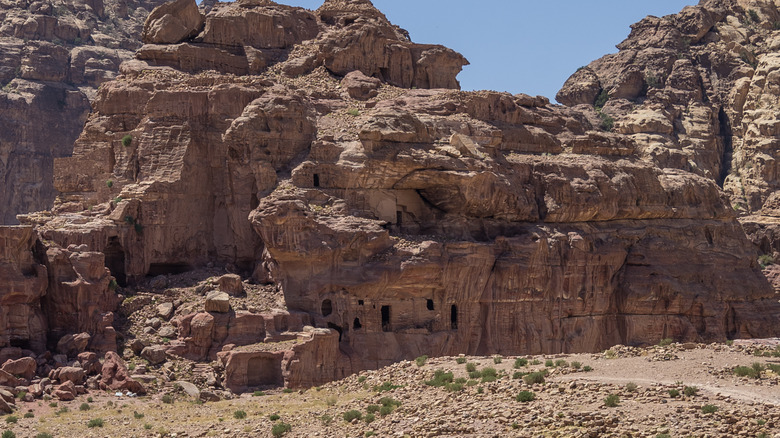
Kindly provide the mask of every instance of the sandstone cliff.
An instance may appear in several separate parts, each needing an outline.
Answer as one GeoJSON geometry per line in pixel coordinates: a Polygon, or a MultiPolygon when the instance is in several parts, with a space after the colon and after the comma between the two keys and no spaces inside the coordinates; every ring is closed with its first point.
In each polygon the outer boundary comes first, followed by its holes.
{"type": "Polygon", "coordinates": [[[560,102],[589,114],[591,120],[605,119],[614,124],[614,131],[627,135],[635,141],[641,156],[661,167],[676,168],[703,175],[717,182],[729,196],[731,206],[737,213],[745,229],[764,254],[777,255],[780,245],[777,239],[777,191],[780,186],[777,170],[779,132],[776,128],[777,93],[772,81],[780,64],[776,53],[779,43],[780,3],[772,1],[708,0],[686,8],[678,14],[662,17],[649,17],[634,25],[628,38],[618,46],[619,53],[606,56],[577,71],[566,83],[557,96],[560,102]]]}
{"type": "MultiPolygon", "coordinates": [[[[691,60],[672,58],[669,77],[650,91],[643,71],[631,73],[631,85],[610,85],[597,113],[592,105],[606,87],[609,69],[597,63],[576,73],[558,97],[575,108],[552,105],[545,98],[503,93],[458,91],[456,76],[467,60],[448,48],[414,43],[366,0],[328,0],[316,12],[255,0],[216,5],[202,17],[191,1],[178,0],[152,11],[143,31],[144,45],[121,68],[122,75],[102,86],[71,157],[54,160],[55,186],[61,193],[52,211],[21,216],[23,222],[35,225],[48,255],[66,248],[105,255],[105,264],[121,285],[138,283],[148,275],[173,274],[215,262],[249,271],[255,282],[276,284],[282,291],[289,311],[271,314],[233,310],[228,292],[207,295],[205,308],[175,317],[177,339],[137,354],[219,359],[225,371],[225,385],[238,390],[268,384],[307,386],[423,354],[517,354],[595,351],[616,344],[653,344],[664,338],[701,341],[778,335],[779,299],[760,269],[755,248],[745,236],[727,196],[719,189],[728,135],[721,131],[721,111],[703,91],[691,60]],[[615,133],[605,132],[599,112],[615,116],[615,133]],[[684,120],[662,119],[649,108],[677,111],[684,120]]],[[[637,37],[641,24],[630,38],[647,45],[653,34],[637,37]]],[[[686,27],[673,20],[672,33],[686,27]]]]}
{"type": "Polygon", "coordinates": [[[141,45],[138,40],[146,14],[161,0],[116,0],[60,1],[2,0],[0,4],[0,132],[0,179],[4,187],[0,194],[0,225],[17,223],[15,216],[20,213],[50,208],[57,193],[52,184],[54,158],[69,156],[90,110],[90,102],[100,84],[115,77],[121,62],[132,57],[133,51],[141,45]]]}

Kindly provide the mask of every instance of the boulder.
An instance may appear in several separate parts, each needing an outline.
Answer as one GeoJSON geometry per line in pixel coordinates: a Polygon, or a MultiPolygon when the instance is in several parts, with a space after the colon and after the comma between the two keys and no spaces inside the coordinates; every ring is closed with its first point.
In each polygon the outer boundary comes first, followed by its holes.
{"type": "Polygon", "coordinates": [[[153,346],[145,347],[140,354],[142,358],[148,360],[150,364],[155,365],[165,362],[167,359],[166,351],[166,347],[159,345],[155,345],[153,346]]]}
{"type": "Polygon", "coordinates": [[[92,337],[87,333],[80,333],[78,334],[68,334],[62,337],[58,342],[56,348],[57,352],[70,356],[75,356],[84,351],[85,351],[92,337]]]}
{"type": "Polygon", "coordinates": [[[86,373],[83,368],[67,366],[53,370],[49,375],[49,378],[53,380],[57,380],[63,383],[67,382],[71,382],[76,385],[81,385],[85,381],[86,377],[86,373]]]}
{"type": "Polygon", "coordinates": [[[83,352],[78,355],[78,359],[81,366],[88,375],[91,375],[99,373],[102,367],[99,361],[97,354],[93,352],[83,352]]]}
{"type": "Polygon", "coordinates": [[[111,351],[106,352],[101,373],[101,379],[99,385],[102,390],[109,390],[116,391],[120,390],[129,391],[138,394],[145,394],[146,390],[142,384],[132,379],[123,360],[117,353],[111,351]]]}
{"type": "Polygon", "coordinates": [[[149,44],[174,44],[195,36],[203,29],[205,21],[197,6],[196,0],[174,0],[154,8],[146,19],[142,35],[143,42],[149,44]]]}
{"type": "Polygon", "coordinates": [[[206,297],[205,306],[205,310],[208,312],[226,313],[230,311],[230,297],[227,293],[223,292],[214,291],[209,293],[206,297]]]}
{"type": "Polygon", "coordinates": [[[78,394],[75,383],[68,381],[60,385],[56,386],[52,392],[52,395],[62,401],[69,401],[74,400],[78,394]]]}
{"type": "Polygon", "coordinates": [[[36,360],[30,357],[25,357],[17,360],[10,360],[10,359],[3,364],[1,369],[6,372],[25,379],[30,380],[34,377],[37,368],[37,364],[36,360]]]}
{"type": "Polygon", "coordinates": [[[367,76],[362,72],[358,70],[349,73],[342,79],[341,84],[342,88],[347,91],[348,94],[351,98],[359,100],[367,100],[377,96],[381,83],[379,79],[367,76]]]}
{"type": "Polygon", "coordinates": [[[166,320],[170,319],[174,312],[174,307],[173,303],[169,302],[165,302],[157,306],[156,311],[157,309],[157,315],[161,318],[166,320]]]}
{"type": "Polygon", "coordinates": [[[239,296],[244,294],[244,288],[241,277],[235,274],[225,274],[217,280],[219,292],[220,291],[224,292],[231,296],[239,296]]]}

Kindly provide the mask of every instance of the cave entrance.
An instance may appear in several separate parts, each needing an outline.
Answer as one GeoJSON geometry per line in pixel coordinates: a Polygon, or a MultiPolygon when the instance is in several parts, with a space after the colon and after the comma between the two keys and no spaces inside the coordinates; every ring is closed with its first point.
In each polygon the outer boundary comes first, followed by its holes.
{"type": "Polygon", "coordinates": [[[9,341],[10,347],[14,347],[24,349],[30,349],[30,340],[28,339],[16,338],[10,338],[9,341]]]}
{"type": "Polygon", "coordinates": [[[452,305],[451,308],[451,313],[450,317],[451,323],[451,329],[457,329],[458,327],[458,310],[456,305],[452,305]]]}
{"type": "Polygon", "coordinates": [[[249,359],[247,366],[247,386],[251,387],[268,386],[282,386],[284,383],[282,375],[281,362],[281,357],[269,356],[257,357],[249,359]]]}
{"type": "Polygon", "coordinates": [[[337,331],[339,334],[339,342],[341,342],[343,335],[343,328],[331,322],[328,322],[328,328],[330,328],[337,331]]]}
{"type": "Polygon", "coordinates": [[[320,187],[320,179],[319,174],[314,174],[313,177],[313,186],[316,187],[320,187]]]}
{"type": "Polygon", "coordinates": [[[434,303],[432,299],[427,299],[426,302],[426,307],[429,311],[433,311],[434,309],[434,303]]]}
{"type": "Polygon", "coordinates": [[[321,314],[324,316],[329,316],[332,312],[333,311],[332,302],[330,299],[324,299],[321,305],[321,314]]]}
{"type": "Polygon", "coordinates": [[[390,306],[382,306],[381,309],[381,314],[382,330],[386,332],[390,332],[390,310],[391,312],[390,306]]]}
{"type": "Polygon", "coordinates": [[[353,324],[353,329],[357,330],[358,329],[362,328],[362,325],[359,319],[360,318],[355,318],[353,324]]]}
{"type": "Polygon", "coordinates": [[[116,279],[117,283],[122,287],[126,286],[125,259],[125,253],[117,237],[111,237],[103,251],[105,258],[105,265],[116,279]]]}

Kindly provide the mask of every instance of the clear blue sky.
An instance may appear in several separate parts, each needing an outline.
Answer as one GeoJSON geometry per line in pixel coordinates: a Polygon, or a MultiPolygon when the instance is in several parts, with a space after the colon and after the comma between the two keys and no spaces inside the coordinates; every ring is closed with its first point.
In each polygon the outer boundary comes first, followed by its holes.
{"type": "MultiPolygon", "coordinates": [[[[616,46],[630,33],[630,25],[649,15],[661,16],[678,12],[685,6],[697,4],[696,0],[492,0],[471,1],[459,0],[373,0],[373,4],[394,23],[409,31],[413,42],[442,44],[462,53],[471,62],[458,77],[464,90],[486,89],[547,96],[552,100],[566,79],[578,68],[606,54],[617,52],[616,46]]],[[[323,0],[275,0],[279,3],[315,9],[322,5],[323,0]]]]}

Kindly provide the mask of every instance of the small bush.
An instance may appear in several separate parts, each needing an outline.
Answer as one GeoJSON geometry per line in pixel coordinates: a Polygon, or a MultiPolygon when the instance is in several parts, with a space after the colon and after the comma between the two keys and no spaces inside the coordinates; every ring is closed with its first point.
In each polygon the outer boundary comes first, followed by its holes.
{"type": "Polygon", "coordinates": [[[685,386],[683,392],[685,396],[691,397],[697,395],[698,391],[698,388],[694,386],[685,386]]]}
{"type": "Polygon", "coordinates": [[[767,364],[767,367],[775,373],[778,374],[780,374],[780,364],[767,364]]]}
{"type": "Polygon", "coordinates": [[[701,411],[705,414],[710,414],[714,413],[718,411],[718,407],[714,405],[710,404],[709,404],[702,406],[701,411]]]}
{"type": "Polygon", "coordinates": [[[496,381],[498,379],[498,375],[496,369],[491,367],[487,367],[481,370],[481,382],[483,383],[487,383],[496,381]]]}
{"type": "Polygon", "coordinates": [[[69,408],[66,406],[62,406],[59,410],[55,412],[55,415],[59,415],[70,412],[69,411],[69,408]]]}
{"type": "Polygon", "coordinates": [[[252,395],[254,397],[258,397],[267,395],[262,391],[257,390],[259,391],[254,391],[252,395]]]}
{"type": "Polygon", "coordinates": [[[280,419],[280,416],[277,414],[273,414],[269,415],[269,420],[272,421],[276,421],[280,419]]]}
{"type": "Polygon", "coordinates": [[[512,378],[516,380],[522,379],[524,376],[528,374],[528,373],[523,372],[519,371],[515,371],[517,372],[514,372],[512,378]]]}
{"type": "Polygon", "coordinates": [[[380,411],[380,406],[376,405],[369,405],[366,409],[367,413],[374,414],[380,411]]]}
{"type": "Polygon", "coordinates": [[[290,388],[284,388],[282,391],[283,393],[288,394],[294,392],[294,390],[290,388]]]}
{"type": "Polygon", "coordinates": [[[577,361],[572,361],[570,365],[571,365],[571,367],[577,370],[578,370],[582,367],[581,362],[577,361]]]}
{"type": "Polygon", "coordinates": [[[773,256],[768,254],[764,254],[766,255],[761,255],[758,259],[758,261],[762,268],[766,268],[766,267],[775,263],[773,256]]]}
{"type": "Polygon", "coordinates": [[[501,356],[494,356],[493,359],[494,364],[501,364],[503,359],[501,356]]]}
{"type": "Polygon", "coordinates": [[[94,401],[93,396],[92,398],[91,396],[87,398],[87,402],[90,403],[92,403],[94,401]]]}
{"type": "Polygon", "coordinates": [[[91,409],[90,405],[87,403],[82,403],[79,408],[80,411],[87,411],[91,409]]]}
{"type": "Polygon", "coordinates": [[[545,373],[543,372],[533,372],[523,377],[524,382],[529,385],[534,384],[543,384],[545,381],[545,373]]]}
{"type": "Polygon", "coordinates": [[[113,181],[109,179],[109,180],[106,181],[106,185],[108,188],[112,188],[113,186],[113,181]]]}
{"type": "Polygon", "coordinates": [[[133,415],[135,419],[140,419],[144,418],[145,415],[134,410],[133,415]]]}
{"type": "Polygon", "coordinates": [[[35,438],[53,438],[53,436],[51,434],[43,432],[44,433],[38,433],[36,436],[35,434],[35,438]]]}
{"type": "Polygon", "coordinates": [[[598,110],[599,110],[604,107],[604,106],[609,99],[610,98],[609,94],[607,90],[603,89],[597,96],[595,101],[594,103],[594,107],[598,110]]]}
{"type": "Polygon", "coordinates": [[[466,362],[466,358],[462,357],[458,357],[457,359],[456,357],[456,363],[459,364],[464,364],[466,362]]]}
{"type": "Polygon", "coordinates": [[[679,397],[680,393],[679,390],[675,389],[668,390],[669,397],[675,398],[679,397]]]}
{"type": "Polygon", "coordinates": [[[469,372],[469,378],[474,379],[478,379],[482,377],[482,373],[479,371],[473,371],[469,372]]]}
{"type": "Polygon", "coordinates": [[[537,359],[535,359],[531,361],[531,365],[539,365],[542,363],[537,359]]]}
{"type": "Polygon", "coordinates": [[[372,413],[367,413],[363,418],[363,419],[366,424],[370,424],[371,422],[375,421],[375,415],[372,413]]]}
{"type": "Polygon", "coordinates": [[[535,400],[535,393],[534,393],[530,391],[522,391],[517,395],[516,399],[519,403],[520,402],[526,403],[535,400]]]}
{"type": "Polygon", "coordinates": [[[478,366],[474,363],[470,362],[466,364],[466,371],[470,373],[476,371],[477,367],[478,366]]]}
{"type": "Polygon", "coordinates": [[[755,10],[751,9],[749,9],[748,12],[748,14],[753,23],[760,23],[760,18],[758,14],[755,10]]]}
{"type": "Polygon", "coordinates": [[[760,375],[761,372],[765,370],[765,366],[761,363],[757,362],[754,362],[751,366],[756,373],[760,375]]]}
{"type": "Polygon", "coordinates": [[[166,394],[162,396],[162,402],[166,404],[171,404],[174,402],[173,398],[170,394],[166,394]]]}
{"type": "Polygon", "coordinates": [[[568,364],[565,360],[561,359],[557,360],[556,359],[555,366],[558,367],[563,367],[568,366],[568,364]]]}
{"type": "Polygon", "coordinates": [[[56,402],[51,402],[50,404],[49,402],[49,407],[52,407],[53,408],[58,406],[58,403],[56,402]]]}
{"type": "Polygon", "coordinates": [[[3,432],[1,436],[3,438],[16,438],[16,434],[12,431],[11,430],[7,430],[3,432]]]}
{"type": "Polygon", "coordinates": [[[95,418],[88,421],[87,426],[89,428],[93,428],[98,427],[102,428],[104,424],[104,420],[101,418],[95,418]]]}
{"type": "Polygon", "coordinates": [[[379,393],[392,390],[401,387],[401,385],[396,385],[391,382],[384,382],[383,384],[375,386],[373,390],[379,393]]]}
{"type": "Polygon", "coordinates": [[[351,411],[344,412],[342,415],[343,419],[347,422],[351,422],[356,419],[359,420],[362,418],[362,414],[360,411],[354,410],[349,410],[351,411]]]}
{"type": "Polygon", "coordinates": [[[144,427],[145,430],[150,430],[152,429],[152,425],[148,423],[145,423],[143,427],[144,427]]]}
{"type": "Polygon", "coordinates": [[[424,366],[428,359],[428,357],[427,355],[423,355],[416,358],[415,361],[418,367],[420,367],[424,366]]]}
{"type": "Polygon", "coordinates": [[[665,338],[661,340],[660,340],[658,344],[660,346],[668,346],[672,344],[674,342],[673,339],[669,338],[665,338]]]}
{"type": "Polygon", "coordinates": [[[584,370],[582,371],[589,372],[593,370],[593,368],[591,366],[587,365],[585,365],[582,369],[584,370]]]}
{"type": "Polygon", "coordinates": [[[517,369],[521,368],[522,367],[526,367],[528,364],[528,360],[524,358],[517,358],[514,363],[514,368],[517,369]]]}
{"type": "Polygon", "coordinates": [[[625,388],[627,391],[632,393],[636,391],[638,387],[636,383],[632,382],[628,382],[625,386],[625,388]]]}
{"type": "Polygon", "coordinates": [[[348,114],[352,116],[358,116],[360,115],[360,111],[357,109],[353,108],[348,110],[348,114]]]}
{"type": "Polygon", "coordinates": [[[553,367],[554,365],[554,364],[553,360],[549,359],[545,361],[545,367],[553,367]]]}
{"type": "Polygon", "coordinates": [[[274,425],[271,432],[274,437],[280,437],[287,433],[291,431],[292,429],[291,425],[283,422],[281,422],[274,425]]]}
{"type": "Polygon", "coordinates": [[[28,412],[24,414],[23,418],[34,418],[34,413],[32,412],[28,412]]]}
{"type": "Polygon", "coordinates": [[[441,387],[453,382],[454,376],[452,372],[445,372],[442,370],[436,370],[433,379],[424,382],[426,385],[436,387],[441,387]]]}
{"type": "Polygon", "coordinates": [[[124,147],[128,147],[131,145],[132,141],[132,136],[130,135],[126,135],[122,138],[121,142],[124,147]]]}
{"type": "Polygon", "coordinates": [[[21,400],[26,396],[27,392],[25,391],[19,391],[16,396],[17,399],[21,400]]]}
{"type": "Polygon", "coordinates": [[[358,383],[363,383],[367,380],[367,376],[363,375],[365,376],[360,376],[358,379],[358,383]]]}
{"type": "Polygon", "coordinates": [[[18,417],[11,415],[5,418],[6,423],[9,424],[13,424],[18,422],[18,417]]]}
{"type": "Polygon", "coordinates": [[[733,369],[734,374],[739,377],[745,377],[758,378],[761,376],[751,367],[742,366],[738,366],[733,369]]]}
{"type": "Polygon", "coordinates": [[[324,425],[328,425],[333,422],[333,418],[332,416],[327,414],[323,414],[319,419],[324,425]]]}
{"type": "Polygon", "coordinates": [[[602,112],[599,112],[599,116],[601,120],[601,122],[600,126],[603,130],[611,133],[614,127],[614,118],[607,114],[602,112]]]}
{"type": "Polygon", "coordinates": [[[619,405],[619,397],[615,394],[611,394],[606,397],[604,401],[604,405],[607,407],[615,407],[619,405]]]}
{"type": "Polygon", "coordinates": [[[244,419],[247,417],[247,413],[245,411],[241,410],[236,410],[233,414],[234,418],[239,420],[244,419]]]}

